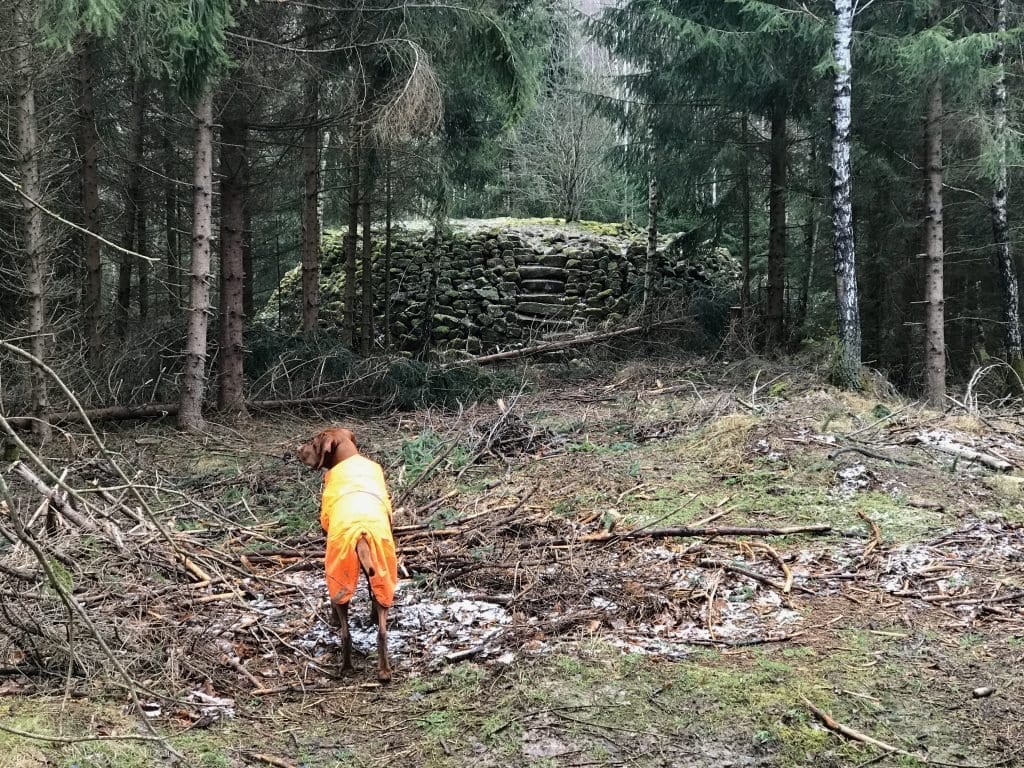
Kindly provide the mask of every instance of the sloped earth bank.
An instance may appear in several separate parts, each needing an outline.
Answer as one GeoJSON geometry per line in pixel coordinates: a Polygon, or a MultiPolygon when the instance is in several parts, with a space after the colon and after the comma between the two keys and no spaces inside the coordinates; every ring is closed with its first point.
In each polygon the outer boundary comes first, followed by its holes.
{"type": "MultiPolygon", "coordinates": [[[[397,682],[386,688],[374,683],[374,635],[361,594],[353,618],[358,670],[348,678],[337,675],[336,637],[326,620],[316,516],[317,477],[282,455],[337,416],[254,423],[197,443],[155,427],[108,437],[126,461],[194,502],[167,504],[178,536],[208,543],[232,567],[210,585],[175,589],[143,582],[123,597],[174,629],[168,642],[180,649],[180,669],[143,687],[170,686],[171,699],[140,694],[155,726],[192,765],[412,766],[695,766],[1014,765],[1024,761],[1024,416],[1019,403],[996,412],[938,414],[895,399],[838,393],[806,374],[747,363],[740,367],[630,365],[598,377],[548,370],[522,395],[454,414],[427,412],[346,422],[387,467],[399,508],[396,518],[404,576],[389,632],[397,682]],[[829,731],[814,709],[832,717],[829,731]]],[[[93,697],[87,681],[20,676],[8,658],[0,726],[61,736],[141,734],[121,698],[93,697]]],[[[52,744],[1,733],[0,766],[162,764],[161,752],[145,742],[101,741],[52,744]]]]}

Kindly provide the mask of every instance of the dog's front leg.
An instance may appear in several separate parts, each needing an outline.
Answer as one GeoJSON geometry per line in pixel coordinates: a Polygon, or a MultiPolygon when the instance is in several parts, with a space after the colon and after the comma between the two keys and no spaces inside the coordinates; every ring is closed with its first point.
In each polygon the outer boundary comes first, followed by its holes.
{"type": "Polygon", "coordinates": [[[392,672],[389,664],[387,644],[387,620],[388,608],[375,603],[377,622],[378,626],[377,631],[378,669],[377,676],[379,681],[383,683],[390,682],[392,676],[392,672]]]}
{"type": "Polygon", "coordinates": [[[348,671],[352,669],[351,658],[351,652],[352,644],[348,621],[348,603],[340,604],[333,604],[334,611],[340,627],[342,642],[343,656],[342,671],[348,671]]]}

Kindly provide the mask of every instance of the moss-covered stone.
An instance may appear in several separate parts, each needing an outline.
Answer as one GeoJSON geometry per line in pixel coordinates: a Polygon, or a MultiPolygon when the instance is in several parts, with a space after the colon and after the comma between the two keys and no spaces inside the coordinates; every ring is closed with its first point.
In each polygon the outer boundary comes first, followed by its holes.
{"type": "MultiPolygon", "coordinates": [[[[580,222],[569,225],[554,219],[502,220],[492,226],[455,226],[439,240],[427,233],[394,233],[390,261],[392,335],[402,343],[418,344],[429,311],[434,338],[464,347],[470,337],[479,338],[483,348],[526,336],[535,337],[539,318],[552,327],[567,322],[591,322],[607,316],[611,324],[629,314],[646,261],[646,236],[641,230],[617,223],[580,222]],[[493,320],[486,335],[474,336],[472,329],[480,316],[493,320]]],[[[738,266],[725,249],[696,249],[682,236],[669,236],[659,239],[659,270],[653,281],[655,292],[688,291],[705,284],[718,289],[734,287],[739,275],[738,266]]],[[[321,269],[321,312],[324,322],[337,322],[344,310],[344,271],[343,232],[325,233],[321,269]]],[[[263,323],[297,329],[301,323],[301,270],[298,266],[285,276],[258,316],[263,323]]],[[[375,255],[378,295],[373,298],[379,322],[383,314],[383,258],[375,255]]]]}

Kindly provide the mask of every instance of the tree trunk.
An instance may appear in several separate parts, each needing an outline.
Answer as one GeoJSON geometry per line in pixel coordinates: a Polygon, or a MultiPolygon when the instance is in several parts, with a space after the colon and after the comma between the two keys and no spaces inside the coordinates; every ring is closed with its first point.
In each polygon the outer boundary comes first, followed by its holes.
{"type": "Polygon", "coordinates": [[[239,102],[239,89],[233,88],[232,102],[226,109],[220,140],[221,254],[220,374],[218,405],[221,410],[235,416],[244,416],[246,412],[243,389],[244,309],[244,229],[248,178],[247,169],[247,128],[244,109],[239,102]]]}
{"type": "Polygon", "coordinates": [[[277,321],[277,326],[281,327],[283,321],[282,286],[281,241],[280,235],[281,229],[280,217],[275,217],[274,238],[275,275],[276,277],[275,289],[277,321]]]}
{"type": "Polygon", "coordinates": [[[860,318],[855,255],[852,186],[851,134],[851,92],[853,19],[854,15],[853,0],[835,0],[836,20],[835,24],[834,55],[836,64],[833,97],[832,176],[832,206],[834,257],[834,269],[836,280],[836,302],[838,318],[838,345],[833,370],[834,381],[839,387],[857,390],[861,388],[860,373],[862,349],[862,331],[860,318]]]}
{"type": "MultiPolygon", "coordinates": [[[[80,168],[83,227],[87,232],[100,234],[100,210],[98,164],[98,152],[99,140],[95,119],[94,87],[97,40],[90,36],[84,36],[78,58],[77,81],[77,115],[79,150],[81,162],[80,168]]],[[[85,333],[87,348],[87,361],[92,368],[98,367],[102,348],[102,271],[100,241],[86,234],[83,239],[83,249],[86,272],[84,299],[85,333]]]]}
{"type": "MultiPolygon", "coordinates": [[[[137,197],[135,237],[136,241],[136,252],[143,256],[148,256],[148,237],[147,224],[148,200],[144,185],[140,185],[137,197]]],[[[149,260],[144,258],[139,262],[138,297],[139,319],[141,323],[145,323],[149,317],[150,283],[150,265],[149,260]]]]}
{"type": "MultiPolygon", "coordinates": [[[[248,201],[243,210],[242,272],[243,276],[243,313],[245,318],[251,320],[255,314],[254,282],[252,258],[252,219],[251,206],[248,201]]],[[[247,186],[246,193],[248,199],[248,177],[246,181],[247,186]]]]}
{"type": "MultiPolygon", "coordinates": [[[[1019,289],[1016,267],[1010,245],[1007,208],[1008,198],[1008,157],[1007,98],[1006,76],[1004,61],[1004,44],[1001,39],[997,39],[993,53],[993,61],[998,75],[992,89],[994,143],[996,147],[996,176],[991,202],[991,214],[997,264],[1001,280],[1004,341],[1007,361],[1016,374],[1010,376],[1010,386],[1019,393],[1024,391],[1024,357],[1022,353],[1019,289]]],[[[1006,0],[995,0],[996,20],[996,32],[1001,35],[1007,31],[1006,0]]]]}
{"type": "MultiPolygon", "coordinates": [[[[893,308],[886,298],[897,293],[892,286],[898,284],[900,268],[892,263],[889,248],[884,235],[865,225],[863,230],[868,247],[860,251],[867,254],[865,281],[867,288],[864,298],[865,308],[864,318],[869,320],[866,326],[862,325],[862,358],[866,358],[874,366],[890,370],[895,369],[896,359],[894,345],[886,344],[882,340],[894,338],[893,330],[890,326],[892,322],[893,308]]],[[[865,221],[874,221],[874,211],[881,207],[881,201],[872,200],[869,205],[865,221]]]]}
{"type": "Polygon", "coordinates": [[[751,300],[750,285],[751,229],[751,207],[748,116],[745,112],[742,119],[743,164],[740,182],[744,208],[743,213],[742,246],[742,280],[740,301],[741,305],[741,316],[745,318],[751,300]]]}
{"type": "Polygon", "coordinates": [[[965,280],[968,284],[960,295],[970,298],[964,309],[970,312],[970,318],[965,320],[965,334],[969,340],[970,357],[975,365],[981,366],[991,361],[987,346],[987,336],[983,315],[985,307],[982,298],[982,284],[980,280],[968,278],[965,280]]]}
{"type": "Polygon", "coordinates": [[[374,331],[373,245],[371,228],[372,220],[372,199],[374,187],[374,175],[372,171],[374,153],[371,149],[366,155],[366,164],[363,181],[364,186],[361,203],[362,235],[361,273],[362,313],[360,330],[361,352],[364,357],[368,357],[372,351],[374,331]]]}
{"type": "Polygon", "coordinates": [[[810,308],[809,304],[810,292],[814,277],[814,263],[818,240],[819,223],[815,216],[812,201],[804,227],[804,242],[805,262],[802,276],[793,325],[803,336],[803,329],[810,308]]]}
{"type": "Polygon", "coordinates": [[[177,424],[180,429],[195,432],[201,431],[205,427],[202,411],[206,377],[207,339],[210,281],[210,241],[212,226],[212,182],[213,98],[212,85],[206,83],[198,99],[195,111],[192,242],[189,304],[186,317],[185,356],[177,424]]]}
{"type": "Polygon", "coordinates": [[[943,196],[942,135],[943,99],[941,80],[935,79],[928,88],[925,134],[925,171],[926,175],[925,220],[925,243],[926,259],[925,300],[926,321],[925,358],[926,371],[925,394],[927,400],[933,407],[942,407],[945,403],[946,386],[945,381],[944,292],[943,196]]]}
{"type": "Polygon", "coordinates": [[[655,173],[653,141],[653,136],[649,135],[650,147],[648,162],[648,211],[647,242],[643,281],[642,311],[646,310],[647,305],[652,288],[653,276],[657,269],[658,207],[659,203],[657,178],[655,173]]]}
{"type": "MultiPolygon", "coordinates": [[[[178,203],[178,189],[174,181],[176,177],[176,152],[170,132],[166,130],[163,133],[162,145],[163,163],[166,260],[165,288],[167,299],[167,318],[176,317],[181,302],[180,291],[180,275],[178,203]]],[[[171,114],[174,108],[174,101],[169,86],[165,92],[163,108],[165,116],[171,114]]]]}
{"type": "Polygon", "coordinates": [[[302,289],[303,299],[302,322],[303,334],[308,337],[316,333],[319,319],[319,277],[320,243],[319,196],[320,171],[319,154],[320,132],[318,124],[319,100],[319,88],[315,73],[310,73],[305,85],[306,123],[303,131],[302,158],[304,189],[302,212],[302,289]]]}
{"type": "Polygon", "coordinates": [[[385,147],[385,215],[383,263],[384,284],[383,289],[383,307],[384,341],[385,352],[390,352],[392,344],[391,329],[391,262],[392,240],[392,190],[391,147],[385,147]]]}
{"type": "MultiPolygon", "coordinates": [[[[29,350],[36,359],[45,362],[47,358],[47,306],[46,285],[49,266],[43,239],[43,212],[35,203],[41,203],[42,189],[39,145],[35,99],[35,71],[33,57],[33,26],[30,3],[24,2],[16,12],[15,61],[17,80],[18,163],[21,180],[21,217],[23,224],[24,284],[27,297],[27,331],[29,338],[29,350]]],[[[46,373],[34,365],[30,368],[31,410],[35,419],[32,423],[33,432],[42,440],[49,439],[51,432],[50,424],[45,418],[49,405],[46,373]]]]}
{"type": "MultiPolygon", "coordinates": [[[[145,88],[144,77],[133,71],[129,77],[131,98],[131,107],[129,121],[129,147],[124,219],[125,223],[124,248],[138,251],[138,236],[139,214],[145,209],[141,203],[144,144],[145,88]]],[[[135,257],[122,252],[119,263],[118,278],[116,328],[118,335],[122,337],[126,334],[130,316],[132,267],[135,257]]],[[[140,307],[143,302],[140,285],[140,307]]]]}
{"type": "Polygon", "coordinates": [[[769,240],[765,313],[766,325],[766,351],[775,351],[784,338],[785,259],[786,253],[787,144],[787,109],[784,100],[779,97],[774,106],[771,116],[769,216],[769,240]]]}
{"type": "Polygon", "coordinates": [[[907,392],[920,388],[921,382],[919,364],[922,360],[921,349],[923,345],[923,324],[920,318],[924,271],[922,267],[921,250],[918,243],[911,241],[908,246],[900,273],[900,291],[898,300],[891,302],[896,320],[892,325],[893,340],[886,348],[895,364],[889,367],[897,389],[907,392]]]}
{"type": "Polygon", "coordinates": [[[354,119],[350,126],[348,160],[350,173],[348,200],[348,231],[344,237],[345,268],[342,343],[351,350],[355,345],[357,257],[359,214],[360,178],[360,144],[357,133],[358,128],[354,119]]]}

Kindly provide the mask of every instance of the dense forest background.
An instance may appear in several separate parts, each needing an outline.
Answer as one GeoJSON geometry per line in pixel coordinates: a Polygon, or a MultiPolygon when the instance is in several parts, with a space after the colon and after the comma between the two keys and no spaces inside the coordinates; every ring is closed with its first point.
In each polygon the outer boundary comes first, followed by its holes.
{"type": "MultiPolygon", "coordinates": [[[[807,349],[831,365],[838,384],[861,387],[863,366],[880,371],[899,390],[942,406],[947,387],[991,365],[1005,392],[1021,389],[1018,151],[1024,66],[1018,9],[1002,0],[954,3],[943,0],[623,0],[619,3],[481,0],[472,4],[195,0],[16,0],[0,9],[4,127],[0,141],[0,354],[4,412],[39,416],[71,407],[55,376],[65,380],[85,407],[174,402],[181,427],[199,430],[208,400],[227,413],[243,413],[253,381],[311,361],[387,359],[386,318],[374,317],[371,259],[386,258],[394,230],[417,219],[442,238],[452,218],[499,216],[621,222],[649,233],[683,231],[695,249],[726,248],[742,267],[742,278],[722,301],[745,354],[784,354],[807,349]],[[322,243],[326,230],[342,231],[346,279],[341,311],[321,307],[318,290],[322,243]],[[278,327],[255,319],[286,273],[302,265],[302,327],[278,327]]],[[[28,421],[45,435],[46,419],[28,421]]]]}

